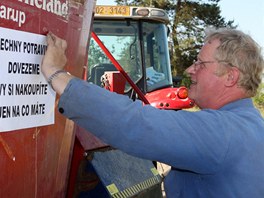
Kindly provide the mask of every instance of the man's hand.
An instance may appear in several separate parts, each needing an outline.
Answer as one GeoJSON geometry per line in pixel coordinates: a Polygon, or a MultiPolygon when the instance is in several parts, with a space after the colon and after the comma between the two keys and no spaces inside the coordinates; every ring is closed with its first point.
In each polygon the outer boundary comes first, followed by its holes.
{"type": "Polygon", "coordinates": [[[48,47],[44,57],[42,61],[42,68],[41,66],[42,72],[47,79],[50,75],[51,75],[58,70],[59,70],[63,69],[66,64],[67,60],[67,58],[65,54],[66,48],[67,50],[67,45],[66,41],[60,38],[53,34],[54,33],[49,32],[47,36],[47,41],[48,47]]]}
{"type": "Polygon", "coordinates": [[[58,37],[52,33],[48,33],[47,37],[47,41],[48,47],[44,57],[43,57],[41,69],[43,74],[52,86],[52,87],[58,94],[62,94],[64,90],[69,82],[74,77],[65,72],[58,72],[58,71],[63,69],[65,66],[67,62],[67,58],[65,53],[67,46],[67,42],[64,40],[58,37]]]}

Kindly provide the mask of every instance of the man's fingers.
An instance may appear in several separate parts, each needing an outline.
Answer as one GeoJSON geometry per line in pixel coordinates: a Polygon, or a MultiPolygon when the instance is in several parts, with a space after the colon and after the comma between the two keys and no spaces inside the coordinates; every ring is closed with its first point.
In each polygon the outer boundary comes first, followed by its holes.
{"type": "Polygon", "coordinates": [[[47,39],[47,41],[48,45],[53,44],[58,47],[64,49],[62,50],[66,50],[67,46],[67,42],[64,40],[58,37],[54,34],[51,32],[49,32],[47,36],[48,41],[47,39]]]}
{"type": "Polygon", "coordinates": [[[64,40],[62,40],[62,47],[64,50],[64,52],[67,48],[67,42],[64,40]]]}
{"type": "Polygon", "coordinates": [[[47,44],[50,45],[54,45],[54,39],[52,34],[50,33],[48,33],[47,36],[47,44]]]}

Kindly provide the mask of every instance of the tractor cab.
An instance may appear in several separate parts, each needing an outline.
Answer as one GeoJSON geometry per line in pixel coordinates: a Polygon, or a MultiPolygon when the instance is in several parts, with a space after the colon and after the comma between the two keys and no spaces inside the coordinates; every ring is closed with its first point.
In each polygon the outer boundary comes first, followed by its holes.
{"type": "MultiPolygon", "coordinates": [[[[178,109],[193,107],[193,102],[188,98],[187,89],[182,87],[180,88],[172,88],[173,83],[172,79],[167,37],[168,33],[167,24],[169,20],[165,12],[161,9],[140,7],[114,6],[96,6],[96,13],[94,17],[93,27],[93,31],[120,65],[133,82],[143,93],[152,105],[159,108],[178,109]],[[170,100],[173,99],[173,104],[170,100]]],[[[104,77],[105,72],[116,72],[117,70],[115,66],[107,56],[101,49],[94,39],[92,38],[90,42],[88,60],[88,81],[101,86],[105,85],[104,80],[108,77],[104,77]]],[[[127,81],[126,82],[123,93],[127,95],[133,99],[137,99],[138,95],[127,81]]],[[[122,86],[122,83],[116,83],[116,86],[122,86]]]]}

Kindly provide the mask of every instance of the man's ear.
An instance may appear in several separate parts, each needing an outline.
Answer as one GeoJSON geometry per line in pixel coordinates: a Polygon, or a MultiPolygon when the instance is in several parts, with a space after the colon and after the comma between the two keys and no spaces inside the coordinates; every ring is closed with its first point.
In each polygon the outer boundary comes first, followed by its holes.
{"type": "Polygon", "coordinates": [[[238,68],[237,67],[233,67],[231,68],[230,68],[226,75],[226,81],[225,85],[228,87],[232,87],[232,86],[236,85],[239,79],[240,72],[238,68]]]}

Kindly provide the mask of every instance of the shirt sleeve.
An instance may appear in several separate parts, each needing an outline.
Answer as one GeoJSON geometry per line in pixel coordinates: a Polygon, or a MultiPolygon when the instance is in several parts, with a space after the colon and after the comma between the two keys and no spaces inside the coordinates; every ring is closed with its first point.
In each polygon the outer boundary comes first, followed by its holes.
{"type": "Polygon", "coordinates": [[[66,88],[59,101],[59,108],[63,110],[64,115],[102,140],[106,143],[129,154],[139,157],[155,161],[159,161],[181,169],[202,173],[208,173],[216,171],[219,166],[224,159],[226,154],[231,136],[225,123],[229,122],[228,117],[225,117],[224,112],[209,110],[195,112],[164,110],[160,110],[148,105],[143,106],[141,101],[132,101],[126,96],[110,92],[95,85],[93,85],[79,79],[72,79],[66,88]]]}

